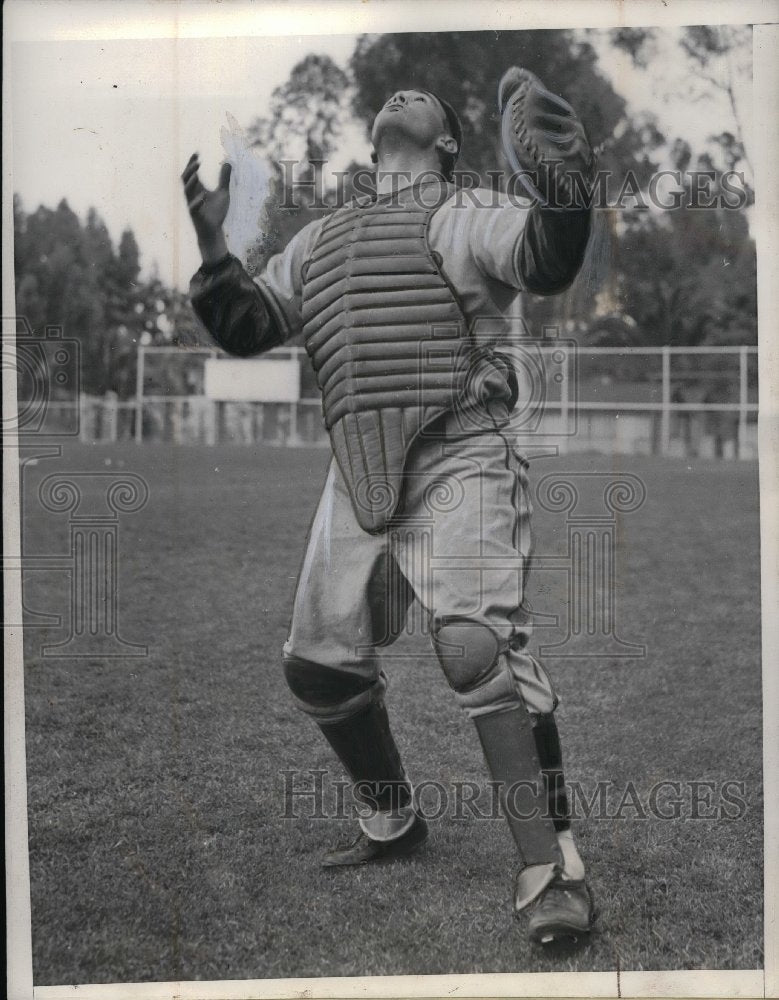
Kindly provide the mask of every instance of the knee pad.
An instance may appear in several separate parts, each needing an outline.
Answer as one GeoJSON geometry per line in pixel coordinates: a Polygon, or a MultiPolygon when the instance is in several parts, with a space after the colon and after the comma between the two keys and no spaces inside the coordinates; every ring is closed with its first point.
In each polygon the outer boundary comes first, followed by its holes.
{"type": "Polygon", "coordinates": [[[438,658],[448,682],[456,692],[464,692],[486,681],[495,670],[501,647],[497,637],[487,626],[469,620],[460,620],[439,626],[434,632],[433,643],[438,658]]]}
{"type": "Polygon", "coordinates": [[[292,693],[306,708],[321,709],[334,708],[348,703],[370,691],[376,684],[375,680],[363,678],[355,674],[295,657],[284,657],[285,678],[292,693]]]}

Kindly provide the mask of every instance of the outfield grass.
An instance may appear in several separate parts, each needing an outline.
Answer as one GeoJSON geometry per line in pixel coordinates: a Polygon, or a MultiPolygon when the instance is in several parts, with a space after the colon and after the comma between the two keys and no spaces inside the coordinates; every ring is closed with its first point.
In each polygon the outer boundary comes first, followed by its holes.
{"type": "MultiPolygon", "coordinates": [[[[589,950],[551,955],[532,949],[510,912],[513,847],[503,822],[441,819],[423,853],[400,865],[351,871],[324,871],[318,865],[323,849],[353,833],[346,822],[283,819],[283,768],[328,768],[341,777],[316,729],[294,708],[279,668],[295,580],[328,453],[320,449],[65,446],[65,459],[44,460],[26,473],[25,542],[38,554],[68,551],[67,516],[41,512],[35,491],[44,474],[65,469],[139,472],[151,485],[147,507],[120,520],[120,624],[124,638],[150,646],[146,659],[72,660],[41,658],[41,643],[64,638],[63,630],[29,629],[26,636],[27,749],[35,984],[408,973],[755,968],[762,967],[761,725],[757,466],[585,455],[533,464],[533,480],[554,469],[634,472],[647,483],[647,503],[619,521],[618,627],[623,638],[648,646],[645,660],[547,661],[563,700],[558,714],[570,781],[632,783],[644,795],[657,780],[744,781],[747,813],[732,821],[638,819],[630,808],[620,820],[588,819],[576,828],[602,915],[589,950]]],[[[388,658],[390,709],[411,777],[444,781],[485,778],[475,731],[459,713],[444,680],[419,640],[407,639],[388,658]]],[[[67,574],[30,574],[25,599],[32,610],[68,613],[67,574]]],[[[562,553],[566,545],[563,517],[537,510],[538,552],[562,553]]],[[[564,590],[551,574],[537,574],[530,593],[538,610],[562,615],[564,590]]]]}

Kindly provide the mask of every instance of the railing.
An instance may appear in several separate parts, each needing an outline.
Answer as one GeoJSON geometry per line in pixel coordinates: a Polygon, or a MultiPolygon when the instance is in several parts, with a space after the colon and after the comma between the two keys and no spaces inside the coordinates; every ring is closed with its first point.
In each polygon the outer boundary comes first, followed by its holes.
{"type": "MultiPolygon", "coordinates": [[[[585,449],[677,455],[699,454],[731,458],[754,458],[757,454],[757,347],[669,347],[611,348],[578,346],[572,341],[543,344],[515,341],[508,350],[519,370],[536,366],[535,385],[520,383],[520,403],[511,427],[520,438],[555,442],[560,452],[585,449]]],[[[295,446],[325,446],[328,442],[318,397],[303,398],[294,403],[220,402],[201,395],[145,394],[149,355],[183,353],[176,348],[140,348],[136,398],[128,401],[83,396],[78,403],[49,403],[50,409],[79,407],[79,436],[83,441],[164,440],[178,444],[257,443],[295,446]]],[[[304,348],[292,347],[270,352],[275,357],[305,357],[304,348]]],[[[217,352],[206,349],[196,352],[204,358],[215,356],[217,352]]]]}

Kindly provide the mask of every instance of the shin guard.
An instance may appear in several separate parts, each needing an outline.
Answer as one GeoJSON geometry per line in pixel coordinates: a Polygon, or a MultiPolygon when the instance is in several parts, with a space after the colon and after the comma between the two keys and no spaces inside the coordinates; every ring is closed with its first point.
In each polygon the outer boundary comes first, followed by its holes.
{"type": "Polygon", "coordinates": [[[387,711],[383,701],[374,700],[356,714],[337,722],[317,721],[320,729],[354,783],[354,797],[378,811],[396,813],[411,802],[411,788],[402,765],[400,755],[391,732],[387,711]]]}
{"type": "Polygon", "coordinates": [[[399,752],[393,738],[383,697],[387,681],[382,673],[376,678],[364,678],[349,672],[321,665],[292,656],[286,656],[284,662],[285,677],[300,708],[314,720],[355,784],[354,794],[357,799],[382,812],[392,812],[407,806],[411,800],[411,788],[402,766],[399,752]]]}
{"type": "Polygon", "coordinates": [[[474,722],[492,779],[498,785],[501,804],[511,832],[525,866],[518,879],[517,907],[521,908],[537,896],[562,869],[564,864],[553,821],[548,815],[547,794],[530,716],[517,691],[513,677],[503,657],[498,654],[497,643],[486,628],[460,624],[444,626],[436,635],[436,651],[459,705],[474,722]]]}
{"type": "Polygon", "coordinates": [[[492,778],[499,785],[501,802],[510,828],[523,859],[527,865],[562,863],[554,825],[547,812],[547,797],[528,714],[522,704],[516,707],[472,716],[492,778]]]}

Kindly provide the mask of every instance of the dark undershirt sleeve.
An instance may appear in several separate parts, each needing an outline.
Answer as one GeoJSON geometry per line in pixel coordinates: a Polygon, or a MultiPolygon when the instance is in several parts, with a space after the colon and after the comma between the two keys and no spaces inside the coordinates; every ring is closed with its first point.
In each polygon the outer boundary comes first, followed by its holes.
{"type": "Polygon", "coordinates": [[[590,232],[591,210],[571,211],[552,211],[536,205],[529,212],[522,235],[517,244],[517,272],[523,289],[533,294],[550,295],[563,291],[571,285],[582,265],[590,232]]]}
{"type": "Polygon", "coordinates": [[[202,265],[190,281],[190,293],[193,309],[216,342],[229,353],[243,358],[267,351],[284,341],[276,321],[257,284],[253,281],[237,258],[229,254],[213,265],[202,265]]]}

